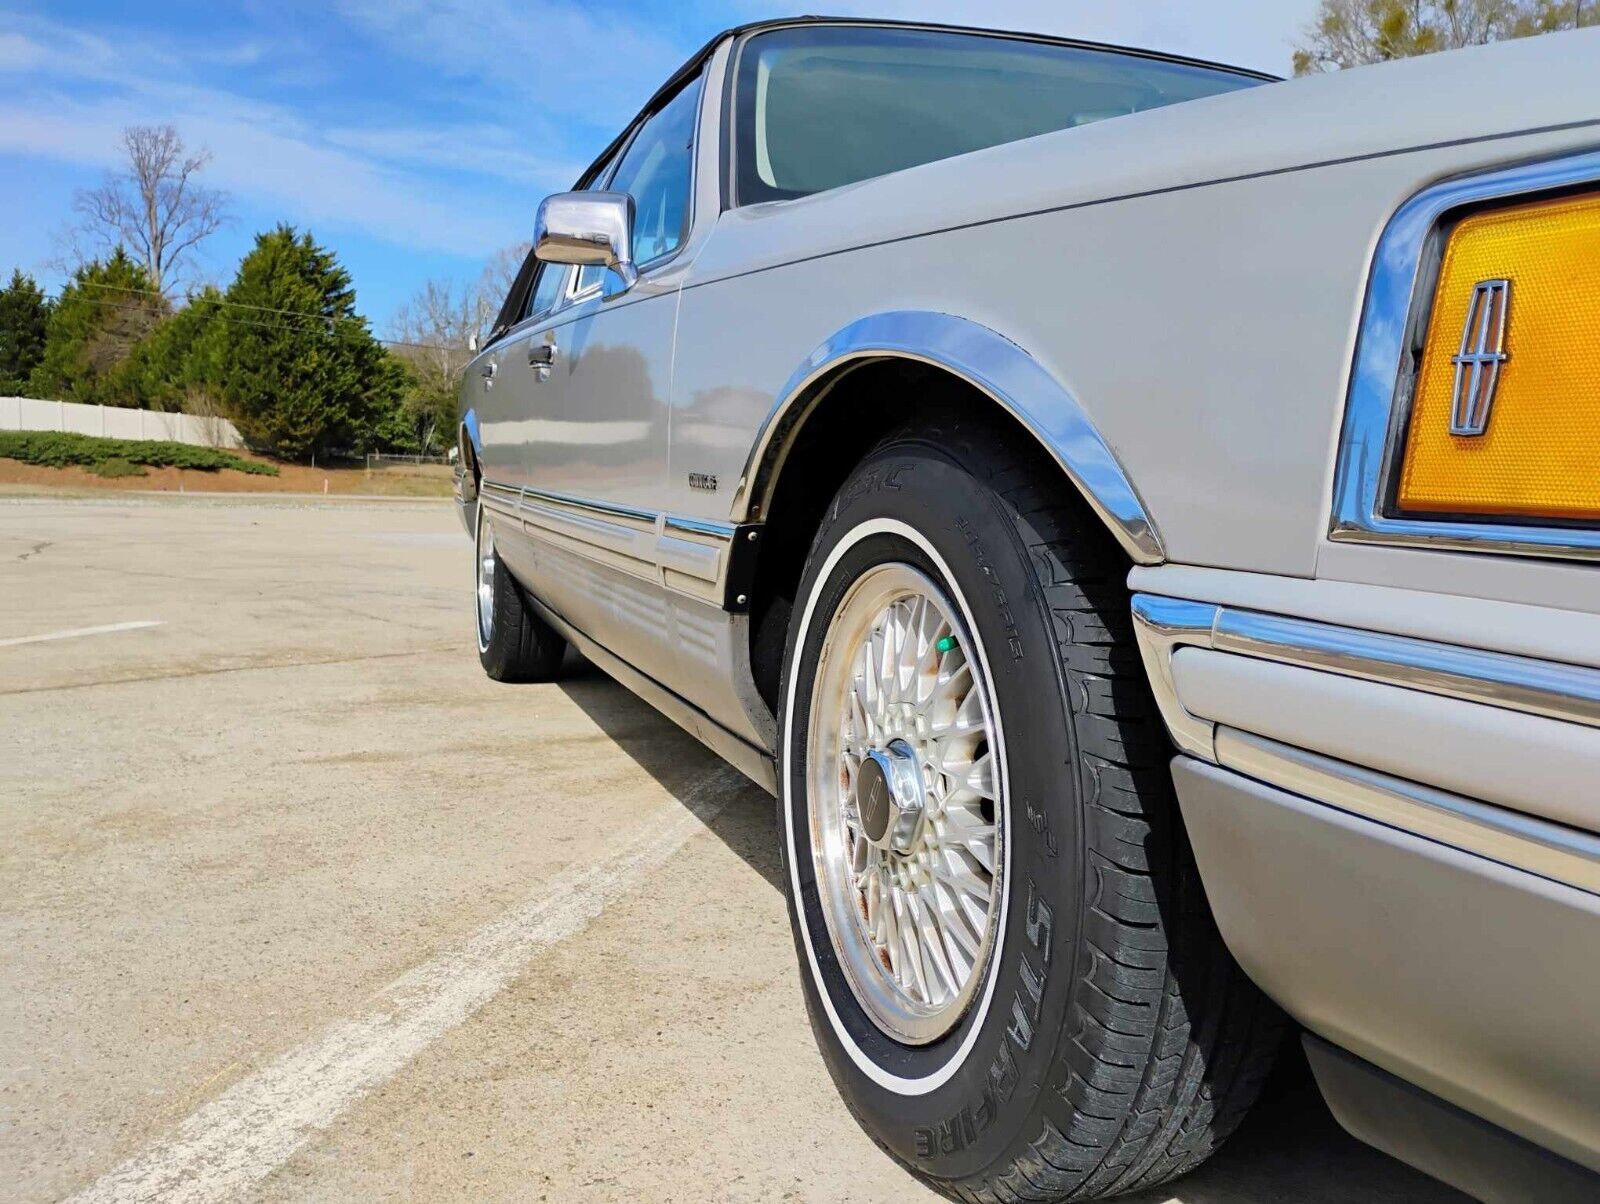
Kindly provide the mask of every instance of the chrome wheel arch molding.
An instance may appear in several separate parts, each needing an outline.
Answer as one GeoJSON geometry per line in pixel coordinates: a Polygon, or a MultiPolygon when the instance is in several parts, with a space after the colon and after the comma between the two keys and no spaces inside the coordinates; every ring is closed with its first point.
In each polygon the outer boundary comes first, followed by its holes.
{"type": "Polygon", "coordinates": [[[853,321],[820,344],[790,376],[757,432],[734,498],[733,522],[754,522],[763,517],[790,446],[812,410],[848,366],[875,359],[905,359],[940,367],[980,391],[1031,431],[1136,564],[1156,564],[1165,561],[1165,548],[1152,518],[1116,456],[1074,396],[1023,347],[986,326],[952,314],[917,310],[882,311],[853,321]]]}

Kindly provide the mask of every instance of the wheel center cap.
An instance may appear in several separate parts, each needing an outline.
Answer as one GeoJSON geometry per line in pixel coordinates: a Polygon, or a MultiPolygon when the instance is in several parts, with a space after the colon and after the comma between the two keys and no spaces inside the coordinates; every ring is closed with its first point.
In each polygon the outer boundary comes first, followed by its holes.
{"type": "Polygon", "coordinates": [[[916,844],[923,812],[924,794],[916,759],[908,745],[897,739],[885,749],[871,750],[862,762],[856,779],[855,801],[863,832],[871,844],[900,853],[909,852],[916,844]]]}

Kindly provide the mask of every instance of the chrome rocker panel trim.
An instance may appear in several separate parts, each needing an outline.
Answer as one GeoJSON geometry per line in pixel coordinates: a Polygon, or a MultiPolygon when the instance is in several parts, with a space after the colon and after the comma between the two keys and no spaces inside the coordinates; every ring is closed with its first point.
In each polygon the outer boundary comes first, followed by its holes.
{"type": "Polygon", "coordinates": [[[1409,388],[1402,372],[1417,322],[1424,316],[1425,298],[1418,295],[1430,249],[1442,218],[1450,211],[1471,204],[1600,183],[1600,152],[1591,152],[1443,182],[1420,193],[1402,205],[1389,222],[1376,248],[1359,332],[1336,468],[1329,536],[1330,540],[1580,559],[1600,559],[1600,530],[1504,523],[1398,518],[1382,513],[1397,452],[1410,412],[1409,388]]]}
{"type": "Polygon", "coordinates": [[[926,311],[888,311],[859,319],[837,332],[814,350],[779,391],[777,402],[762,423],[740,478],[735,498],[735,514],[742,522],[762,518],[791,439],[828,388],[815,387],[850,364],[873,359],[900,358],[944,368],[982,391],[1024,424],[1046,448],[1136,564],[1162,563],[1166,556],[1157,530],[1127,475],[1076,399],[1024,349],[987,327],[953,315],[926,311]]]}
{"type": "Polygon", "coordinates": [[[486,480],[480,484],[479,498],[490,510],[518,524],[528,536],[553,542],[689,597],[738,613],[748,602],[745,562],[753,560],[758,528],[657,512],[553,491],[513,487],[486,480]]]}
{"type": "Polygon", "coordinates": [[[530,592],[526,596],[537,613],[594,664],[693,736],[770,794],[778,794],[775,764],[770,754],[741,738],[669,688],[611,651],[530,592]]]}

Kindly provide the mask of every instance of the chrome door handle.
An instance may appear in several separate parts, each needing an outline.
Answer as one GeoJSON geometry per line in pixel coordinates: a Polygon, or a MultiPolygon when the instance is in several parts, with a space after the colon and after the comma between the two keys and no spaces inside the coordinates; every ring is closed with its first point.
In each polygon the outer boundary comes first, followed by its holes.
{"type": "Polygon", "coordinates": [[[548,368],[556,362],[558,355],[558,346],[553,342],[540,342],[535,339],[530,339],[527,352],[529,366],[548,368]]]}
{"type": "Polygon", "coordinates": [[[491,359],[480,368],[480,376],[489,382],[495,376],[497,369],[497,362],[491,359]]]}

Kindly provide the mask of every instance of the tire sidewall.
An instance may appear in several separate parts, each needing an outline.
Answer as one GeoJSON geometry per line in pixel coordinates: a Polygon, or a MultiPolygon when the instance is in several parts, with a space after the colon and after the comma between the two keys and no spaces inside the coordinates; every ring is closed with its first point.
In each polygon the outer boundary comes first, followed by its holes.
{"type": "Polygon", "coordinates": [[[940,448],[907,440],[882,449],[857,468],[825,515],[798,592],[780,693],[779,824],[791,915],[807,1006],[826,1061],[842,1095],[871,1135],[902,1161],[932,1178],[962,1179],[994,1164],[1027,1132],[1053,1065],[1060,1018],[1068,1002],[1082,895],[1082,871],[1072,851],[1083,847],[1071,721],[1052,622],[1030,564],[1016,515],[989,486],[940,448]],[[987,671],[1001,733],[1005,884],[998,940],[981,986],[962,1021],[939,1041],[913,1049],[886,1038],[859,1007],[838,966],[818,901],[809,837],[805,769],[810,693],[830,618],[851,583],[870,567],[891,561],[910,563],[933,579],[962,611],[987,671]]]}
{"type": "Polygon", "coordinates": [[[520,659],[523,640],[522,625],[528,621],[520,591],[504,559],[499,553],[499,540],[496,538],[496,560],[492,580],[493,612],[486,641],[480,625],[476,592],[482,556],[483,529],[493,523],[493,518],[480,503],[477,536],[474,543],[474,573],[473,628],[481,665],[492,679],[504,681],[517,680],[521,675],[520,659]]]}
{"type": "Polygon", "coordinates": [[[481,659],[488,659],[496,635],[495,626],[499,623],[501,614],[498,579],[502,571],[497,551],[495,575],[497,580],[493,583],[495,596],[493,616],[487,636],[483,629],[478,594],[481,583],[480,579],[483,551],[483,541],[485,529],[491,521],[484,506],[480,503],[476,508],[477,512],[474,529],[473,594],[473,626],[476,644],[481,659]]]}

